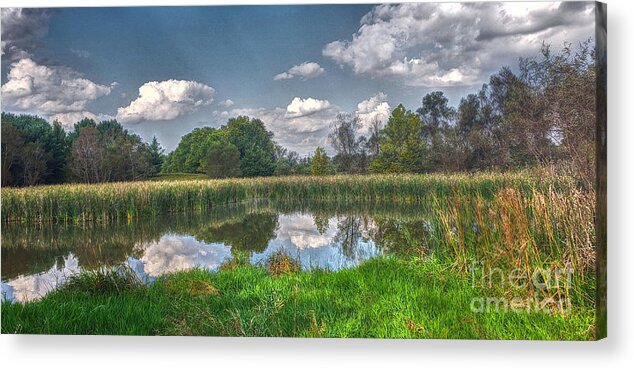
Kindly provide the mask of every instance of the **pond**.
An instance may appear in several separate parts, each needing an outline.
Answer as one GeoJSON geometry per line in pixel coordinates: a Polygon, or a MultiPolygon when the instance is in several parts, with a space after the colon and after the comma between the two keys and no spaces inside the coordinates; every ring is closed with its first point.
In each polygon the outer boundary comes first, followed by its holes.
{"type": "Polygon", "coordinates": [[[419,208],[400,205],[395,207],[346,204],[276,203],[259,201],[220,207],[203,213],[175,214],[128,223],[71,225],[67,224],[4,224],[2,231],[2,289],[3,299],[20,302],[37,300],[61,285],[70,277],[84,270],[91,270],[120,265],[129,266],[145,283],[175,272],[196,268],[218,271],[222,265],[240,253],[245,255],[251,264],[262,265],[274,254],[282,252],[295,259],[305,271],[318,269],[332,271],[355,267],[370,259],[388,254],[403,254],[414,249],[419,250],[429,248],[430,226],[419,208]]]}

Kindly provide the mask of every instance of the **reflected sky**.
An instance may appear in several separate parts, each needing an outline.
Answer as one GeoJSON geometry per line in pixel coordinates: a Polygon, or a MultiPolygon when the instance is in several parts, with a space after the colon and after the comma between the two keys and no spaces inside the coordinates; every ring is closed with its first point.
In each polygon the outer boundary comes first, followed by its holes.
{"type": "Polygon", "coordinates": [[[136,272],[140,279],[150,283],[164,275],[195,268],[217,271],[222,264],[232,259],[237,251],[245,253],[252,264],[261,265],[273,254],[282,252],[299,261],[304,270],[321,269],[334,271],[357,266],[365,261],[388,252],[398,252],[397,245],[407,245],[407,240],[402,235],[404,227],[419,240],[428,234],[421,219],[395,217],[391,211],[376,215],[371,211],[352,214],[317,211],[278,209],[270,207],[236,207],[205,215],[175,215],[159,221],[105,226],[74,227],[54,226],[38,228],[2,226],[2,298],[20,302],[37,300],[64,283],[68,278],[83,269],[88,270],[125,265],[136,272]]]}
{"type": "Polygon", "coordinates": [[[78,257],[70,253],[64,260],[63,265],[53,265],[48,271],[37,274],[20,276],[6,283],[2,282],[2,300],[22,302],[35,301],[62,285],[73,275],[78,274],[80,270],[78,257]]]}
{"type": "MultiPolygon", "coordinates": [[[[205,243],[198,240],[192,236],[176,234],[166,234],[156,242],[138,244],[134,247],[144,255],[138,260],[143,266],[142,274],[151,277],[157,277],[162,275],[195,268],[201,268],[211,270],[217,270],[221,264],[232,258],[231,247],[220,243],[205,243]]],[[[127,261],[134,260],[132,257],[127,261]]]]}
{"type": "Polygon", "coordinates": [[[264,264],[269,257],[275,253],[282,252],[299,261],[304,270],[320,268],[319,269],[335,270],[357,266],[364,261],[382,254],[382,250],[367,235],[367,231],[363,232],[349,228],[359,225],[352,222],[347,218],[330,218],[319,229],[313,216],[298,214],[294,215],[281,215],[278,220],[279,226],[275,238],[270,241],[268,247],[262,252],[253,252],[250,259],[253,264],[264,264]],[[341,234],[347,232],[353,233],[353,237],[348,239],[341,234]]]}

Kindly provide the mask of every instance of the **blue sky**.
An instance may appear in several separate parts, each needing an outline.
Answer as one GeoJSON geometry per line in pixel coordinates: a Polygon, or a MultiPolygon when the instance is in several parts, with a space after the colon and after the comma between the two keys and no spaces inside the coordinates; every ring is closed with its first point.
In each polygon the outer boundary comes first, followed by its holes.
{"type": "Polygon", "coordinates": [[[385,120],[390,110],[400,103],[415,110],[426,93],[436,90],[445,92],[454,106],[466,94],[475,91],[501,66],[516,65],[520,56],[535,56],[543,40],[558,48],[566,41],[576,43],[594,36],[593,3],[521,3],[426,4],[357,5],[162,7],[110,8],[2,9],[2,110],[20,113],[34,113],[70,126],[82,117],[101,119],[117,118],[128,129],[148,140],[155,135],[168,150],[173,150],[182,136],[198,126],[221,126],[232,116],[245,115],[262,119],[279,143],[302,154],[312,152],[318,144],[328,147],[327,136],[328,128],[338,112],[356,113],[362,121],[362,132],[372,119],[385,120]]]}

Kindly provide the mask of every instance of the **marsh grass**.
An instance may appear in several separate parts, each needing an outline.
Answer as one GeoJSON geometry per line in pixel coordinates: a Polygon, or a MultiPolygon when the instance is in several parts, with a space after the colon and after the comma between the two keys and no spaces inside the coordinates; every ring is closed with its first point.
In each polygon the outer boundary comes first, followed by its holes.
{"type": "Polygon", "coordinates": [[[110,183],[93,185],[77,184],[2,189],[2,222],[102,222],[106,223],[121,219],[131,221],[145,217],[174,212],[202,211],[220,205],[255,199],[290,200],[303,199],[316,201],[416,203],[425,205],[435,198],[457,193],[469,194],[480,193],[487,198],[500,188],[511,187],[529,189],[538,184],[531,176],[521,173],[487,174],[374,175],[360,176],[292,177],[277,177],[211,180],[187,180],[110,183]]]}
{"type": "Polygon", "coordinates": [[[268,257],[265,263],[265,267],[269,275],[274,277],[278,277],[284,275],[289,275],[301,271],[301,266],[298,260],[292,257],[283,251],[279,251],[274,253],[268,257]]]}
{"type": "Polygon", "coordinates": [[[83,293],[90,295],[96,295],[119,294],[127,291],[131,291],[145,287],[145,284],[140,280],[135,272],[126,266],[119,266],[115,267],[103,267],[93,270],[86,270],[70,278],[65,288],[71,291],[83,293]]]}
{"type": "MultiPolygon", "coordinates": [[[[201,211],[226,203],[265,198],[282,202],[308,200],[348,207],[381,202],[418,207],[425,222],[425,240],[403,230],[403,246],[411,249],[404,258],[383,257],[366,262],[354,270],[301,272],[298,264],[285,254],[276,254],[262,267],[250,266],[247,255],[239,253],[216,274],[196,270],[171,276],[145,288],[115,274],[109,276],[81,275],[75,282],[37,302],[20,305],[3,304],[2,332],[271,336],[390,337],[538,339],[589,339],[593,337],[595,274],[594,222],[596,197],[591,189],[583,188],[565,177],[539,177],[525,173],[491,174],[302,177],[126,183],[58,186],[2,190],[2,222],[38,223],[134,221],[168,212],[201,211]],[[571,286],[538,288],[531,284],[520,290],[501,286],[483,290],[470,285],[469,272],[474,263],[483,269],[522,270],[529,274],[541,269],[538,280],[565,268],[574,270],[571,286]],[[473,313],[469,308],[471,299],[484,293],[508,297],[547,297],[569,301],[572,309],[564,313],[473,313]],[[122,316],[106,316],[121,308],[122,316]]],[[[384,218],[391,222],[393,213],[384,218]]]]}

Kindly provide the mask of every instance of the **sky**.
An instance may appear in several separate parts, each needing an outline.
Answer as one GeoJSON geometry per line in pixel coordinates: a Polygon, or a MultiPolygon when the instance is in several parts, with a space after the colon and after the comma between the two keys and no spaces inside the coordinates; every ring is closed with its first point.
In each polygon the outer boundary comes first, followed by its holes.
{"type": "Polygon", "coordinates": [[[359,116],[362,134],[366,132],[372,119],[384,121],[399,103],[415,111],[425,94],[434,91],[443,91],[455,107],[464,96],[480,89],[490,76],[504,66],[515,67],[520,57],[536,57],[544,41],[557,50],[566,42],[575,44],[594,37],[594,4],[590,2],[516,2],[488,3],[427,3],[335,5],[163,7],[89,8],[2,8],[1,108],[5,112],[37,114],[51,121],[58,120],[68,129],[85,116],[96,120],[117,119],[127,129],[149,142],[154,135],[169,152],[175,148],[183,135],[197,127],[225,125],[229,118],[243,115],[261,119],[280,145],[304,155],[321,145],[330,151],[327,137],[330,126],[340,112],[359,116]]]}

